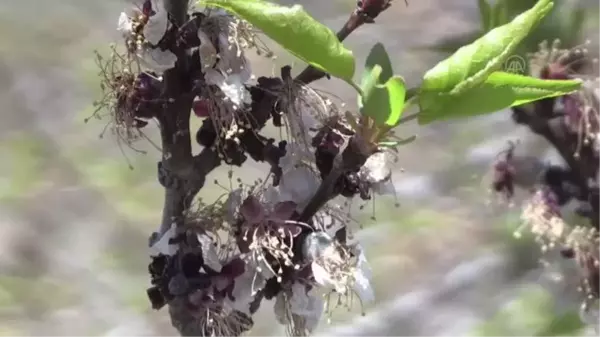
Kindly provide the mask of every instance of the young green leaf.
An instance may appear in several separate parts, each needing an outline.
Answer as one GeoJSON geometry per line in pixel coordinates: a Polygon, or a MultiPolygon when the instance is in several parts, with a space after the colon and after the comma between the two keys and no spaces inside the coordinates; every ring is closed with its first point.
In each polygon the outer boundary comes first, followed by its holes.
{"type": "MultiPolygon", "coordinates": [[[[399,121],[403,111],[406,92],[405,83],[402,77],[398,76],[392,76],[388,81],[383,84],[376,84],[366,93],[363,92],[363,106],[361,110],[361,114],[371,117],[377,125],[395,126],[399,121]]],[[[374,66],[372,73],[376,74],[381,72],[381,66],[374,66]]]]}
{"type": "MultiPolygon", "coordinates": [[[[366,60],[361,82],[361,88],[363,95],[367,95],[376,84],[382,84],[388,81],[393,75],[392,64],[383,44],[377,42],[372,48],[366,60]],[[377,66],[379,70],[375,74],[374,70],[377,66]]],[[[361,95],[358,95],[358,103],[359,109],[363,107],[361,95]]]]}
{"type": "Polygon", "coordinates": [[[380,83],[384,83],[388,81],[393,75],[393,70],[390,58],[383,44],[378,42],[372,48],[366,60],[365,65],[365,73],[370,72],[372,68],[376,65],[381,66],[381,73],[379,77],[380,83]]]}
{"type": "Polygon", "coordinates": [[[276,42],[300,59],[325,72],[348,81],[352,79],[355,69],[355,60],[352,52],[344,47],[334,32],[313,18],[299,4],[288,7],[260,0],[200,0],[200,4],[222,8],[235,14],[255,26],[276,42]]]}
{"type": "Polygon", "coordinates": [[[471,44],[463,47],[458,50],[450,57],[439,63],[425,74],[421,90],[431,92],[443,92],[453,94],[459,94],[484,82],[487,76],[501,67],[504,61],[508,58],[528,32],[533,29],[552,8],[554,3],[550,0],[539,0],[534,7],[516,17],[508,24],[495,28],[471,44]]]}
{"type": "Polygon", "coordinates": [[[419,96],[420,111],[418,117],[419,124],[427,124],[437,120],[443,120],[480,115],[495,112],[509,107],[516,106],[547,98],[565,95],[578,90],[582,82],[578,80],[544,80],[532,77],[502,72],[493,72],[483,84],[469,90],[456,94],[429,92],[422,92],[419,96]]]}

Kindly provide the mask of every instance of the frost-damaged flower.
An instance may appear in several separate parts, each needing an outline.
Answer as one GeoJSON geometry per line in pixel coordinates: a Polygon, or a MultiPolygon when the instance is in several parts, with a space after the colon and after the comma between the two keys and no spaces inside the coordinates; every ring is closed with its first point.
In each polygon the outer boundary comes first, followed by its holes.
{"type": "Polygon", "coordinates": [[[177,58],[170,50],[164,50],[158,46],[160,42],[163,38],[169,27],[169,23],[168,14],[164,7],[163,1],[158,1],[144,0],[140,6],[135,6],[129,10],[120,14],[117,28],[123,35],[130,55],[135,55],[143,66],[158,73],[161,73],[169,69],[174,67],[177,58]]]}
{"type": "Polygon", "coordinates": [[[580,152],[582,147],[587,145],[592,141],[592,148],[597,140],[600,129],[600,107],[599,98],[595,92],[596,89],[592,86],[591,81],[586,81],[582,87],[578,92],[568,95],[562,97],[563,108],[564,112],[564,122],[570,132],[578,135],[578,146],[576,150],[576,154],[580,152]]]}
{"type": "Polygon", "coordinates": [[[587,49],[585,47],[590,44],[587,41],[585,44],[569,49],[562,49],[560,40],[555,39],[550,46],[547,40],[543,41],[539,44],[538,51],[529,55],[529,68],[532,75],[538,77],[545,79],[559,80],[570,79],[574,77],[580,69],[584,67],[589,61],[587,49]]]}
{"type": "Polygon", "coordinates": [[[502,194],[507,201],[513,199],[516,171],[514,160],[514,153],[518,142],[509,141],[508,148],[498,153],[493,167],[492,178],[492,188],[494,192],[502,194]]]}
{"type": "Polygon", "coordinates": [[[277,280],[281,283],[284,267],[300,268],[293,261],[294,240],[302,231],[303,227],[310,228],[307,224],[300,223],[291,219],[296,211],[297,206],[293,201],[280,202],[274,205],[272,211],[268,211],[255,196],[248,196],[240,207],[240,212],[243,218],[243,222],[241,226],[241,238],[240,249],[243,253],[247,253],[250,262],[255,264],[257,271],[267,279],[277,276],[277,280]]]}
{"type": "Polygon", "coordinates": [[[303,248],[304,256],[310,260],[312,273],[316,284],[327,289],[332,289],[341,296],[347,296],[350,300],[355,293],[359,299],[362,306],[373,301],[374,301],[374,293],[370,283],[371,273],[370,268],[360,246],[356,244],[349,249],[345,249],[324,232],[316,232],[308,235],[304,243],[303,248]]]}
{"type": "Polygon", "coordinates": [[[218,273],[212,272],[202,275],[195,286],[198,288],[188,295],[192,312],[203,326],[203,330],[211,334],[221,335],[225,336],[230,335],[237,335],[236,331],[246,331],[252,323],[249,314],[250,303],[254,301],[254,296],[256,293],[251,292],[249,296],[238,289],[246,289],[247,278],[243,277],[247,272],[246,264],[241,258],[235,258],[224,264],[222,268],[218,273]]]}
{"type": "Polygon", "coordinates": [[[381,152],[377,152],[367,158],[366,162],[364,164],[360,169],[358,175],[360,179],[368,183],[374,192],[382,195],[389,194],[394,194],[395,190],[391,178],[392,175],[391,166],[392,161],[391,156],[388,152],[383,151],[381,152]]]}
{"type": "Polygon", "coordinates": [[[279,323],[286,326],[290,336],[303,336],[310,335],[317,327],[324,310],[324,303],[321,297],[311,291],[310,287],[299,282],[295,282],[288,288],[284,289],[277,295],[274,306],[275,315],[279,323]]]}
{"type": "MultiPolygon", "coordinates": [[[[561,239],[564,234],[566,229],[566,225],[560,215],[560,207],[558,203],[558,199],[554,192],[547,186],[542,186],[531,198],[525,205],[521,215],[523,226],[527,226],[534,235],[544,241],[549,241],[553,245],[561,239]]],[[[514,233],[519,237],[521,228],[514,233]]]]}
{"type": "Polygon", "coordinates": [[[230,100],[234,107],[237,108],[244,104],[251,104],[251,96],[245,85],[251,79],[251,70],[250,65],[244,54],[243,49],[238,41],[237,30],[236,24],[239,20],[221,10],[211,10],[205,25],[198,30],[198,37],[201,43],[199,48],[200,62],[204,72],[206,83],[218,86],[226,97],[230,100]],[[216,47],[213,41],[217,42],[216,47]]]}

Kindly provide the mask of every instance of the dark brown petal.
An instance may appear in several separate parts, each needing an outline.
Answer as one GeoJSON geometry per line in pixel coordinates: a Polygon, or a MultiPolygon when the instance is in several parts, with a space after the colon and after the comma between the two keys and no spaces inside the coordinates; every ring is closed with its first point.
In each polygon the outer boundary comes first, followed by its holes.
{"type": "Polygon", "coordinates": [[[249,197],[245,199],[240,208],[240,213],[248,223],[258,223],[262,222],[265,218],[265,211],[262,205],[258,199],[253,196],[249,196],[249,197]]]}
{"type": "Polygon", "coordinates": [[[268,217],[276,221],[278,220],[281,221],[289,220],[292,216],[296,210],[297,204],[293,201],[286,201],[277,203],[274,207],[273,213],[268,217]]]}

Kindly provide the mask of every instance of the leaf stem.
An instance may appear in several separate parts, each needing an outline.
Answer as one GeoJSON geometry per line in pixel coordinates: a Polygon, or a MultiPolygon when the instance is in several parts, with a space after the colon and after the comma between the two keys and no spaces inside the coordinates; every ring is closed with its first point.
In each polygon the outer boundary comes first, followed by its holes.
{"type": "Polygon", "coordinates": [[[349,80],[345,80],[349,85],[357,91],[357,92],[363,99],[364,101],[364,93],[362,89],[361,89],[359,85],[352,80],[351,79],[349,80]]]}

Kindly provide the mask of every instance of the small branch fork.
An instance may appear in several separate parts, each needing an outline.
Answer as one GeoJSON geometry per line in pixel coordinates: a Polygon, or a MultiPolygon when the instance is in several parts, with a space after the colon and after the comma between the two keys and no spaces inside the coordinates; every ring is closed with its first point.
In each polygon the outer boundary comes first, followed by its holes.
{"type": "MultiPolygon", "coordinates": [[[[163,109],[157,117],[160,127],[163,153],[162,159],[158,164],[158,180],[165,189],[165,195],[161,225],[158,232],[151,236],[150,245],[174,224],[180,228],[183,224],[183,215],[190,206],[194,198],[204,185],[207,176],[211,171],[220,166],[222,160],[216,151],[206,145],[198,155],[192,155],[190,131],[190,116],[195,95],[192,76],[194,72],[189,57],[184,48],[170,45],[170,49],[178,58],[175,67],[166,71],[163,76],[164,84],[162,95],[163,109]]],[[[360,167],[366,159],[364,153],[360,158],[348,161],[348,151],[353,151],[353,146],[348,146],[343,155],[337,157],[344,157],[342,168],[338,167],[323,181],[320,191],[301,216],[309,219],[322,206],[336,194],[333,187],[344,170],[360,167]]],[[[352,13],[344,26],[337,34],[341,42],[364,23],[372,23],[381,12],[390,7],[390,0],[364,0],[358,2],[358,6],[352,13]]],[[[242,140],[242,144],[249,144],[243,148],[254,160],[269,162],[273,166],[272,171],[277,171],[279,158],[283,155],[270,139],[248,133],[253,139],[242,140]]],[[[186,310],[186,304],[179,300],[172,300],[169,304],[172,322],[182,335],[200,335],[204,333],[191,321],[196,319],[186,310]]],[[[188,13],[189,0],[164,0],[165,6],[170,15],[171,23],[177,27],[184,27],[189,20],[188,13]]],[[[275,101],[272,96],[264,93],[260,102],[254,102],[252,113],[261,128],[270,117],[275,101]]],[[[296,77],[296,81],[308,84],[329,75],[309,66],[296,77]]],[[[289,73],[289,67],[283,67],[282,76],[289,73]]],[[[241,165],[245,159],[245,156],[234,164],[241,165]]],[[[203,128],[210,128],[211,123],[204,123],[203,128]]]]}

